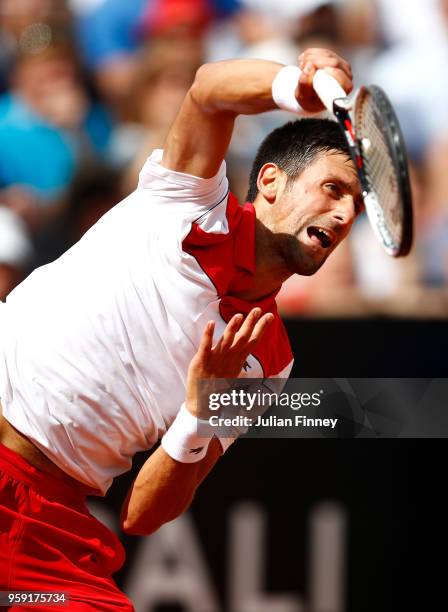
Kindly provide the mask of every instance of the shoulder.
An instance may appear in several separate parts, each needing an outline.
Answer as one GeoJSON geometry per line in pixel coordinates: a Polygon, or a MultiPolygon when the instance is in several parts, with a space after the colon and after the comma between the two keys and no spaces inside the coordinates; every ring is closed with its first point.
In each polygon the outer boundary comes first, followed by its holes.
{"type": "Polygon", "coordinates": [[[151,201],[163,205],[165,211],[172,213],[180,213],[193,221],[204,215],[217,204],[225,201],[229,188],[226,172],[226,165],[223,161],[216,175],[207,179],[165,168],[161,163],[163,150],[155,150],[146,161],[139,176],[138,190],[142,190],[151,195],[151,201]]]}
{"type": "Polygon", "coordinates": [[[226,174],[226,164],[223,160],[217,173],[212,178],[204,178],[170,169],[162,164],[164,149],[155,149],[147,159],[140,173],[139,180],[139,186],[143,188],[151,187],[154,180],[163,181],[170,184],[182,186],[184,188],[194,188],[201,192],[205,192],[209,191],[211,187],[222,181],[226,174]]]}

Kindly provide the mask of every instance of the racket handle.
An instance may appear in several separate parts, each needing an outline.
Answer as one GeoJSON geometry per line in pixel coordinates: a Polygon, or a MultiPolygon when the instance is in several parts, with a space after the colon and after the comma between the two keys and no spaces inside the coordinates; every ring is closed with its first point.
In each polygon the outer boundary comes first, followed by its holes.
{"type": "Polygon", "coordinates": [[[340,98],[345,98],[347,95],[336,79],[323,69],[316,70],[313,80],[313,86],[315,91],[329,112],[333,113],[333,100],[340,98]]]}

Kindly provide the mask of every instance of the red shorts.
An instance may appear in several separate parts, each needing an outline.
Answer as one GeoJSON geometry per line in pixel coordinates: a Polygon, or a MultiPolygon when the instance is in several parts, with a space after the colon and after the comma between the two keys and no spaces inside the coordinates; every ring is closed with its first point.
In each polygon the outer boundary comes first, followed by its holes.
{"type": "Polygon", "coordinates": [[[101,611],[106,612],[132,612],[134,608],[128,599],[117,587],[111,575],[123,565],[125,557],[124,549],[116,536],[89,513],[85,503],[89,489],[83,485],[48,474],[34,467],[18,454],[0,444],[0,591],[24,590],[67,593],[69,600],[65,607],[32,606],[16,608],[22,612],[44,610],[75,612],[101,611]]]}

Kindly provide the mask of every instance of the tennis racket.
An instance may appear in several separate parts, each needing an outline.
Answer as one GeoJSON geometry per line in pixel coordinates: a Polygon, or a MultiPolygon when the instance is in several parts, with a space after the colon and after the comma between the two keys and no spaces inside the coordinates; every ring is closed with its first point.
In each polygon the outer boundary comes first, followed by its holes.
{"type": "Polygon", "coordinates": [[[412,201],[406,150],[399,123],[392,106],[383,90],[377,86],[361,87],[352,98],[348,99],[345,92],[336,80],[324,70],[318,70],[314,76],[313,87],[326,108],[334,115],[345,135],[360,181],[367,215],[374,232],[388,254],[394,257],[407,255],[412,245],[413,226],[412,201]]]}

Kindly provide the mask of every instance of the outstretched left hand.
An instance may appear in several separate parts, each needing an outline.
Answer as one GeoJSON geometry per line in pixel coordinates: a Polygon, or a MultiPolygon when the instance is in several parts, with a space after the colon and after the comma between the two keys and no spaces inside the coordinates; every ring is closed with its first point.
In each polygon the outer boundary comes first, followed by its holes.
{"type": "Polygon", "coordinates": [[[272,313],[263,314],[260,308],[253,308],[245,318],[240,314],[235,315],[228,323],[222,336],[213,347],[213,341],[214,323],[209,321],[203,334],[199,348],[191,362],[188,372],[186,395],[186,408],[195,416],[199,416],[198,381],[208,379],[225,379],[238,377],[249,354],[257,346],[274,317],[272,313]]]}

